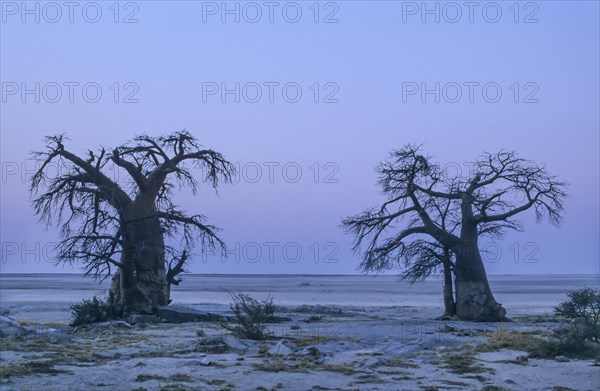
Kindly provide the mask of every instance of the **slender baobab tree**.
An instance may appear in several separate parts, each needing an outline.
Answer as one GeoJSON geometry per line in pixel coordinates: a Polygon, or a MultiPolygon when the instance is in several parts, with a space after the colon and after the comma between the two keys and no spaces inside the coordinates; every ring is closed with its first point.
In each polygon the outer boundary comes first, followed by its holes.
{"type": "Polygon", "coordinates": [[[400,279],[409,281],[411,284],[422,281],[432,275],[437,274],[441,271],[443,275],[443,291],[444,313],[439,319],[446,319],[454,317],[456,312],[456,307],[454,295],[453,282],[454,266],[453,255],[449,248],[444,246],[433,240],[417,239],[407,245],[402,253],[403,269],[400,275],[400,279]]]}
{"type": "Polygon", "coordinates": [[[432,240],[450,251],[455,260],[453,266],[455,277],[456,303],[456,316],[465,320],[498,321],[507,319],[505,310],[495,299],[490,288],[478,243],[479,236],[488,234],[500,236],[510,229],[521,229],[521,224],[513,217],[528,210],[533,210],[538,221],[547,218],[553,225],[561,223],[566,183],[549,174],[544,166],[519,157],[515,152],[501,151],[495,154],[485,153],[474,164],[470,173],[447,178],[431,158],[422,154],[420,147],[408,146],[392,152],[389,159],[378,166],[379,183],[388,199],[382,206],[345,219],[342,224],[348,232],[355,235],[355,251],[363,254],[361,268],[365,271],[388,269],[420,249],[411,243],[420,240],[432,240]],[[440,223],[444,218],[436,205],[443,205],[443,201],[449,202],[450,224],[445,226],[440,223]],[[361,243],[368,242],[366,249],[362,252],[361,243]],[[398,230],[393,227],[402,223],[402,228],[398,230]],[[452,228],[457,223],[456,233],[452,228]]]}
{"type": "Polygon", "coordinates": [[[123,145],[108,151],[102,147],[96,152],[89,150],[86,157],[81,157],[65,148],[66,138],[62,135],[46,137],[46,151],[34,152],[34,156],[41,164],[31,180],[31,191],[36,214],[48,225],[61,226],[62,239],[57,248],[57,262],[78,263],[82,265],[87,275],[104,278],[111,274],[111,268],[116,268],[109,292],[109,301],[117,315],[126,316],[132,313],[152,313],[159,306],[168,304],[171,284],[179,284],[180,280],[177,276],[184,271],[184,265],[194,244],[199,243],[202,249],[224,248],[224,243],[216,236],[217,228],[207,223],[203,214],[187,215],[172,203],[173,191],[187,186],[195,194],[199,185],[204,182],[216,190],[220,182],[230,182],[234,167],[219,153],[209,149],[203,149],[189,132],[181,131],[166,136],[156,137],[142,135],[123,145]],[[165,238],[178,236],[182,238],[182,250],[165,244],[165,238]],[[126,179],[116,178],[107,172],[116,166],[127,173],[126,179]],[[67,168],[57,176],[46,175],[51,164],[67,168]],[[195,178],[191,168],[202,168],[200,178],[195,178]]]}

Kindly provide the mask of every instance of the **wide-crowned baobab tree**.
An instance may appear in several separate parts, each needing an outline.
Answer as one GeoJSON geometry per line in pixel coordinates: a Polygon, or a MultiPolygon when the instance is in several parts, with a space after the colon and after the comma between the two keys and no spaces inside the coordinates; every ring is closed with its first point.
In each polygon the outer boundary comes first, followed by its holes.
{"type": "Polygon", "coordinates": [[[387,199],[380,208],[368,210],[360,214],[344,219],[342,226],[356,237],[354,251],[364,254],[360,267],[365,271],[382,270],[395,267],[407,257],[420,256],[421,246],[431,240],[449,250],[454,258],[453,269],[455,274],[456,314],[462,320],[497,321],[506,320],[506,311],[494,298],[487,277],[478,241],[481,235],[502,235],[508,230],[520,229],[522,224],[514,217],[528,210],[533,210],[538,221],[546,218],[555,226],[562,221],[563,203],[566,196],[566,183],[549,174],[544,166],[520,157],[514,152],[485,153],[474,162],[467,174],[446,175],[433,161],[432,157],[424,155],[419,146],[408,145],[391,153],[389,159],[378,165],[379,183],[387,199]],[[366,249],[362,249],[363,241],[368,243],[366,249]],[[448,203],[448,209],[438,207],[448,203]],[[445,210],[448,216],[441,216],[445,210]]]}
{"type": "Polygon", "coordinates": [[[126,143],[109,151],[102,146],[97,152],[89,150],[86,157],[81,157],[65,148],[66,137],[59,135],[46,138],[46,151],[34,152],[34,158],[41,163],[31,182],[31,191],[36,214],[48,225],[60,225],[62,238],[57,248],[57,261],[81,264],[87,275],[105,279],[115,268],[109,293],[109,301],[117,315],[127,316],[132,313],[152,313],[159,306],[168,304],[171,284],[178,284],[180,279],[176,276],[182,272],[192,246],[197,243],[204,249],[224,248],[224,243],[216,236],[217,228],[207,223],[204,215],[187,215],[173,204],[173,191],[188,187],[195,194],[200,184],[204,182],[216,190],[220,182],[229,182],[234,171],[232,164],[219,153],[202,147],[188,131],[181,131],[166,136],[156,137],[141,135],[126,143]],[[165,245],[165,237],[181,237],[181,248],[165,245]],[[61,167],[59,175],[47,175],[51,165],[61,167]]]}

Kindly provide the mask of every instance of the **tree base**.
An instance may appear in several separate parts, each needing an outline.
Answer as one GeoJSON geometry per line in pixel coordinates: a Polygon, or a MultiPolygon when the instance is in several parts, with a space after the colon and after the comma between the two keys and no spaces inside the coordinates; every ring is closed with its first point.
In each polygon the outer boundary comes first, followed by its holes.
{"type": "Polygon", "coordinates": [[[109,289],[109,302],[115,316],[125,318],[132,314],[154,314],[159,307],[167,305],[169,301],[168,285],[165,278],[155,273],[138,273],[134,286],[123,288],[122,275],[119,269],[112,278],[111,285],[109,289]]]}
{"type": "Polygon", "coordinates": [[[458,318],[462,320],[484,322],[502,322],[511,321],[506,316],[506,310],[494,298],[486,283],[477,281],[456,281],[456,314],[458,318]]]}

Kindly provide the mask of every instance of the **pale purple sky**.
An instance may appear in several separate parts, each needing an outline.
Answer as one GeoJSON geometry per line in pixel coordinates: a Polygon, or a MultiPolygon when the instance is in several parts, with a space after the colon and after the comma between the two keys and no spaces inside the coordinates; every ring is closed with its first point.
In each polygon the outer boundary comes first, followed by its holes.
{"type": "Polygon", "coordinates": [[[29,152],[43,147],[42,136],[65,132],[72,140],[67,146],[82,153],[101,144],[113,147],[141,132],[156,135],[185,128],[242,168],[242,178],[215,194],[207,189],[195,196],[182,192],[176,201],[190,213],[202,213],[223,230],[222,236],[234,253],[223,263],[219,257],[202,258],[198,252],[189,269],[196,273],[355,273],[360,259],[350,251],[352,239],[339,229],[340,219],[381,202],[374,167],[392,149],[408,143],[421,143],[443,163],[453,162],[463,167],[484,151],[515,148],[522,156],[547,164],[548,169],[571,183],[563,227],[536,224],[530,212],[523,215],[526,232],[511,234],[488,248],[502,251],[497,260],[487,259],[487,271],[498,274],[553,273],[599,273],[599,6],[595,1],[550,1],[522,3],[515,9],[512,2],[482,3],[471,11],[462,5],[460,18],[450,3],[427,3],[431,10],[439,6],[439,23],[421,8],[421,2],[359,1],[321,2],[318,14],[312,2],[280,2],[270,10],[259,1],[261,15],[247,3],[227,2],[229,9],[239,8],[239,23],[221,8],[221,2],[151,1],[120,3],[117,14],[112,2],[98,2],[99,10],[83,3],[71,10],[50,8],[39,2],[27,2],[31,14],[22,9],[22,2],[2,2],[0,41],[2,190],[1,197],[2,272],[72,272],[78,268],[51,266],[51,244],[58,239],[58,229],[45,230],[33,215],[26,184],[34,164],[27,160],[29,152]],[[220,95],[222,87],[233,90],[239,82],[239,104],[234,94],[220,95]],[[433,90],[439,82],[439,103],[433,93],[421,96],[422,88],[433,90]],[[34,93],[22,94],[24,88],[34,91],[39,82],[39,104],[34,93]],[[303,253],[295,261],[297,248],[303,253]],[[470,103],[469,84],[474,92],[470,103]]]}

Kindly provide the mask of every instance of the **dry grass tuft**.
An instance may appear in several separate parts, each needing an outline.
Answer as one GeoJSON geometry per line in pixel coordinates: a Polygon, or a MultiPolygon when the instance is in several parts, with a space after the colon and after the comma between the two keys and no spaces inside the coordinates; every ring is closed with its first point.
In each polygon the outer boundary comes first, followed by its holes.
{"type": "Polygon", "coordinates": [[[442,357],[445,362],[444,368],[448,369],[451,372],[457,374],[472,374],[489,372],[490,373],[494,373],[494,369],[487,368],[481,364],[476,362],[474,353],[470,351],[463,351],[462,353],[454,354],[450,354],[442,356],[442,357]]]}

